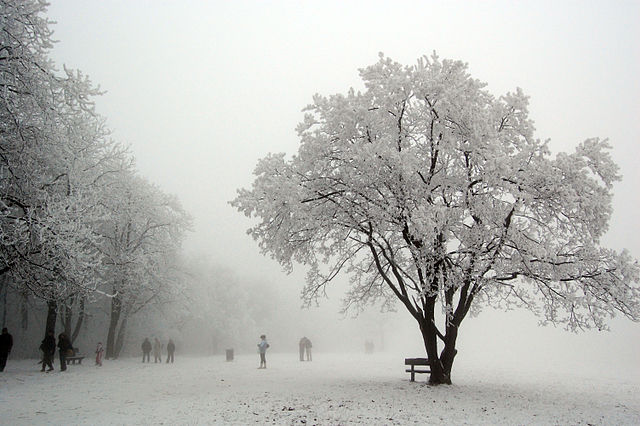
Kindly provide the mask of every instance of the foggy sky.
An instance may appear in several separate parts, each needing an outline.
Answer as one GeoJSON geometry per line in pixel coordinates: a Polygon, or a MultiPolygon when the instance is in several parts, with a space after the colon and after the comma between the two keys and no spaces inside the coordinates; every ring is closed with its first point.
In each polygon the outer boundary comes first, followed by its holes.
{"type": "MultiPolygon", "coordinates": [[[[131,146],[141,173],[168,192],[176,194],[195,219],[195,231],[185,244],[188,251],[209,253],[214,260],[246,277],[266,277],[280,287],[296,307],[305,271],[299,267],[290,277],[283,274],[275,262],[260,255],[256,244],[245,233],[251,222],[228,205],[238,188],[251,185],[255,163],[269,152],[296,153],[298,141],[294,130],[313,94],[345,93],[349,87],[361,88],[357,70],[378,61],[378,51],[403,64],[413,64],[417,58],[435,51],[442,57],[468,61],[471,76],[487,83],[490,91],[497,96],[520,87],[530,96],[530,117],[535,121],[538,139],[550,138],[552,151],[571,151],[584,139],[595,136],[608,137],[624,180],[615,186],[614,213],[604,244],[616,249],[628,248],[636,258],[640,257],[639,192],[640,83],[639,2],[629,1],[430,2],[388,1],[230,1],[52,0],[49,12],[57,42],[52,55],[57,64],[82,70],[107,93],[97,100],[97,110],[106,117],[115,139],[131,146]]],[[[590,333],[579,337],[550,328],[538,330],[532,316],[487,312],[464,323],[460,344],[476,352],[487,344],[544,358],[554,353],[593,352],[595,361],[620,350],[622,363],[640,355],[640,324],[616,320],[610,335],[590,333]],[[485,328],[498,326],[509,317],[509,326],[481,338],[485,328]]],[[[323,312],[335,313],[339,291],[334,290],[323,312]]]]}

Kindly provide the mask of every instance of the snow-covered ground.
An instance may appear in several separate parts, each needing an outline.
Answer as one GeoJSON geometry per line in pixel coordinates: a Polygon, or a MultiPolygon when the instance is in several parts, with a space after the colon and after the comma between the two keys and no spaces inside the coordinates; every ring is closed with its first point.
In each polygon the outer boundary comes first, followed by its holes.
{"type": "Polygon", "coordinates": [[[638,377],[606,378],[593,371],[566,373],[547,373],[522,366],[519,370],[463,365],[456,365],[454,385],[434,387],[426,385],[427,375],[418,375],[418,382],[410,383],[401,357],[382,354],[314,354],[313,362],[299,362],[296,354],[269,353],[268,368],[260,371],[256,354],[236,355],[234,362],[225,362],[224,357],[177,357],[174,364],[142,364],[139,359],[131,358],[105,362],[103,368],[95,367],[89,358],[81,365],[70,366],[66,373],[57,371],[41,374],[35,360],[10,360],[5,372],[0,374],[0,425],[58,424],[309,424],[332,425],[357,424],[377,425],[406,424],[485,424],[640,425],[640,381],[638,377]]]}

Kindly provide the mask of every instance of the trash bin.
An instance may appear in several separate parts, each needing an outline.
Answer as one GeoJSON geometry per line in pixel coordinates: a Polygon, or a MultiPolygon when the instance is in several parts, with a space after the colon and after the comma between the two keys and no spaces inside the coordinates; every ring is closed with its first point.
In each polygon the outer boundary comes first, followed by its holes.
{"type": "Polygon", "coordinates": [[[226,352],[226,361],[233,361],[234,355],[234,350],[232,349],[227,349],[226,352]]]}

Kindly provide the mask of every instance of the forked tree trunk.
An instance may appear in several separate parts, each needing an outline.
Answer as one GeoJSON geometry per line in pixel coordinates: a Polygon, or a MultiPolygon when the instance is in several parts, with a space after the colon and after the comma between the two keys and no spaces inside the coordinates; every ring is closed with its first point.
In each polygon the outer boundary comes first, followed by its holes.
{"type": "Polygon", "coordinates": [[[82,297],[78,303],[78,312],[75,324],[73,320],[74,314],[74,306],[78,300],[78,296],[72,296],[68,304],[65,305],[65,309],[61,312],[62,322],[64,327],[64,331],[71,341],[72,345],[79,334],[84,318],[84,311],[85,299],[82,297]]]}
{"type": "Polygon", "coordinates": [[[424,317],[419,323],[428,359],[430,360],[430,375],[429,384],[433,385],[446,384],[451,384],[451,373],[454,359],[457,353],[455,346],[457,339],[457,327],[447,327],[447,332],[444,338],[444,347],[441,353],[438,353],[438,336],[436,328],[434,324],[436,299],[432,298],[427,301],[424,317]]]}
{"type": "Polygon", "coordinates": [[[429,384],[433,385],[446,384],[451,384],[451,372],[455,356],[458,352],[455,348],[455,343],[450,345],[446,345],[441,354],[438,354],[437,343],[437,336],[434,327],[425,326],[421,327],[421,331],[425,347],[430,364],[430,375],[429,384]]]}

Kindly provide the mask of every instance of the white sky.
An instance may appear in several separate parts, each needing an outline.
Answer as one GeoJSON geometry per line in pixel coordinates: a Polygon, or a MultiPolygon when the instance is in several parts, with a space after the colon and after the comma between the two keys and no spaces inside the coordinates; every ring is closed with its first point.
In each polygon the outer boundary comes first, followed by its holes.
{"type": "MultiPolygon", "coordinates": [[[[80,69],[106,92],[97,102],[98,111],[107,118],[115,139],[131,146],[141,173],[170,193],[176,193],[195,219],[195,232],[186,244],[189,249],[210,253],[221,265],[271,279],[289,288],[301,284],[302,271],[285,278],[276,263],[259,255],[256,244],[244,233],[250,222],[228,205],[238,187],[249,186],[256,161],[270,152],[295,153],[298,143],[294,130],[313,94],[345,93],[350,86],[360,87],[357,69],[375,63],[379,51],[404,64],[413,64],[418,57],[436,51],[440,56],[469,62],[471,75],[487,83],[494,96],[521,87],[531,97],[530,114],[536,123],[538,138],[551,138],[553,151],[573,150],[576,144],[591,136],[609,137],[624,179],[615,189],[614,216],[605,243],[615,249],[629,248],[635,257],[640,257],[639,195],[640,85],[640,1],[284,1],[52,0],[48,16],[56,22],[54,38],[59,40],[53,55],[57,64],[80,69]]],[[[629,341],[640,342],[640,325],[622,321],[617,335],[622,348],[629,341]]],[[[631,355],[640,353],[637,343],[631,355]]]]}

